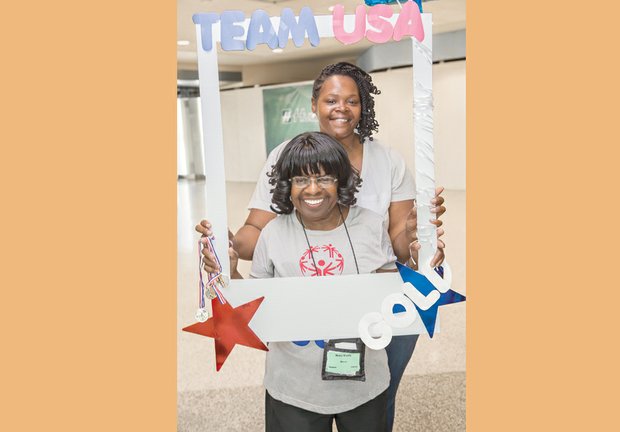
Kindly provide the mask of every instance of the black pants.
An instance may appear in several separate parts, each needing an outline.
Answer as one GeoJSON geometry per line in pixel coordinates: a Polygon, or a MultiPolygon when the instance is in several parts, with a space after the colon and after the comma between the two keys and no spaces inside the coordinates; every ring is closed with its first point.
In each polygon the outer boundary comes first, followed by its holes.
{"type": "Polygon", "coordinates": [[[284,403],[273,398],[266,391],[265,406],[265,432],[332,432],[332,424],[335,419],[339,432],[386,432],[387,390],[375,398],[349,411],[336,414],[321,414],[309,411],[284,403]]]}

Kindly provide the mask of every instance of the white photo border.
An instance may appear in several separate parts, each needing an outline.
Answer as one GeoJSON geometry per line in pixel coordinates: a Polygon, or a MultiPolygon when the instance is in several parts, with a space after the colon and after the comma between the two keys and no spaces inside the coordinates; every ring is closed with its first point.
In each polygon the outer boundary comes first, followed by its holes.
{"type": "MultiPolygon", "coordinates": [[[[381,310],[381,302],[388,294],[401,292],[403,282],[398,273],[337,276],[326,278],[287,278],[231,280],[229,285],[223,292],[226,299],[235,307],[262,296],[266,297],[249,325],[263,342],[328,339],[351,337],[359,337],[358,324],[363,315],[381,310]],[[343,299],[356,299],[343,308],[343,299]]],[[[217,55],[215,43],[212,50],[206,51],[202,48],[201,25],[196,23],[199,81],[201,104],[206,177],[206,202],[210,204],[208,218],[212,224],[215,237],[214,247],[221,260],[222,274],[229,275],[226,193],[223,138],[217,55]]],[[[425,38],[420,44],[413,38],[414,89],[423,88],[429,91],[432,105],[432,14],[421,13],[425,38]]],[[[419,140],[430,146],[430,162],[426,161],[426,175],[419,176],[420,164],[416,163],[416,179],[418,198],[421,190],[434,192],[434,176],[432,114],[431,104],[430,121],[423,130],[416,130],[416,162],[419,154],[417,149],[419,140]]],[[[315,19],[321,40],[334,37],[331,15],[318,15],[315,19]]],[[[419,318],[410,327],[394,329],[394,335],[427,333],[419,318]]],[[[220,42],[220,24],[212,24],[213,42],[220,42]]],[[[432,256],[436,247],[436,240],[431,244],[423,246],[425,256],[432,256]]],[[[353,28],[355,15],[345,15],[345,26],[353,28]]],[[[277,28],[281,17],[270,17],[273,27],[277,28]]],[[[250,19],[246,19],[244,23],[239,23],[247,31],[250,19]]],[[[393,25],[400,14],[394,14],[390,20],[393,25]]],[[[417,107],[414,103],[414,119],[417,107]]],[[[437,239],[433,230],[432,238],[437,239]]],[[[418,214],[418,221],[423,215],[418,214]]]]}

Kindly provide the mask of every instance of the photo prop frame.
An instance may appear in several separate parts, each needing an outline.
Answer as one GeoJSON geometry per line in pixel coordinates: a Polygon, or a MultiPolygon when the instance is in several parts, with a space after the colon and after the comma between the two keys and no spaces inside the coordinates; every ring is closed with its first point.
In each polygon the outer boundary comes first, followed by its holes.
{"type": "MultiPolygon", "coordinates": [[[[262,342],[313,340],[359,337],[371,348],[380,349],[395,335],[428,333],[431,337],[438,328],[436,324],[437,309],[439,305],[462,301],[466,298],[450,290],[451,273],[447,265],[442,279],[429,264],[436,250],[436,227],[429,222],[432,217],[430,201],[435,194],[433,143],[432,66],[432,16],[421,12],[415,2],[404,2],[400,13],[394,14],[390,6],[382,4],[368,8],[363,5],[357,7],[354,15],[345,15],[343,6],[335,5],[332,15],[314,15],[309,7],[304,7],[296,17],[291,9],[283,9],[280,16],[269,17],[265,11],[257,10],[248,18],[240,11],[198,14],[193,17],[196,27],[206,175],[206,198],[214,234],[213,247],[221,259],[222,275],[229,275],[226,196],[223,139],[216,42],[220,42],[224,50],[252,50],[259,44],[283,48],[293,40],[294,45],[300,46],[306,37],[313,46],[319,45],[321,39],[334,38],[345,44],[353,44],[364,38],[377,44],[410,36],[413,45],[414,118],[418,223],[418,237],[421,245],[419,273],[400,265],[398,273],[341,276],[232,280],[220,291],[233,308],[243,308],[263,297],[260,307],[254,308],[249,326],[262,342]],[[407,312],[395,313],[398,304],[407,312]]],[[[198,323],[184,330],[215,337],[217,350],[218,334],[212,317],[205,323],[198,323]]]]}

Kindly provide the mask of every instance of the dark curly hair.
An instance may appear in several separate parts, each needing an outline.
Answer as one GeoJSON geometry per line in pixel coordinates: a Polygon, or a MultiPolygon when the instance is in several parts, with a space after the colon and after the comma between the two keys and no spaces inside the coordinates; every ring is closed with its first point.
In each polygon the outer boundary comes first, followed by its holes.
{"type": "Polygon", "coordinates": [[[308,132],[296,135],[284,148],[268,176],[270,184],[275,187],[271,189],[272,197],[271,209],[277,214],[290,214],[294,208],[290,198],[291,192],[291,184],[290,179],[295,176],[308,175],[320,175],[321,167],[326,175],[331,175],[337,178],[338,202],[343,205],[350,206],[356,203],[355,195],[361,184],[361,179],[351,165],[347,153],[339,142],[327,134],[320,132],[308,132]]]}
{"type": "Polygon", "coordinates": [[[355,81],[360,95],[361,103],[361,119],[357,126],[357,130],[362,143],[365,138],[373,139],[371,134],[378,131],[379,124],[375,118],[375,112],[374,108],[375,102],[373,96],[380,94],[380,90],[373,84],[371,75],[354,65],[346,62],[341,62],[326,66],[321,72],[314,82],[313,86],[312,97],[314,101],[318,100],[319,93],[325,80],[332,76],[337,75],[345,76],[349,77],[355,81]]]}

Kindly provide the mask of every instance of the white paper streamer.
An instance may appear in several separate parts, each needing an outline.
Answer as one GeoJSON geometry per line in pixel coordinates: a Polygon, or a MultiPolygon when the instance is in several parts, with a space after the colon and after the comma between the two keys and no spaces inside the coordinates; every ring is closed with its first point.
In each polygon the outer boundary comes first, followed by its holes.
{"type": "Polygon", "coordinates": [[[429,262],[435,254],[437,246],[436,227],[429,221],[434,218],[434,214],[430,212],[431,206],[430,201],[435,197],[435,180],[433,142],[433,103],[432,80],[432,14],[422,14],[422,19],[425,30],[425,37],[422,43],[412,37],[414,95],[414,131],[416,194],[418,240],[421,246],[419,253],[418,262],[422,264],[429,262]]]}

